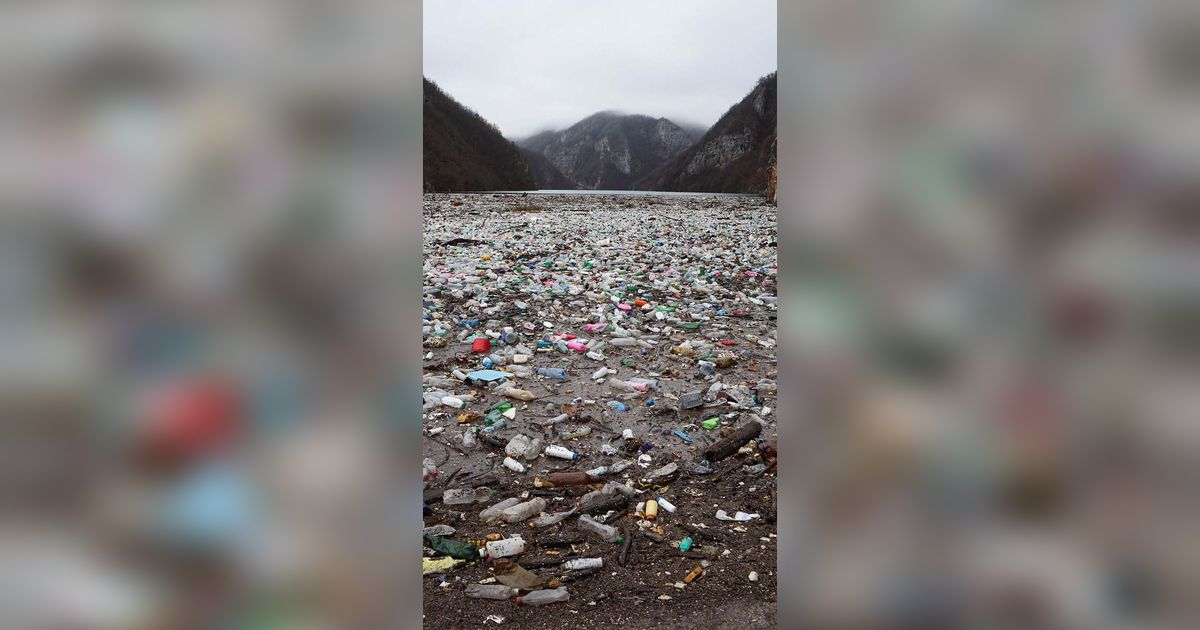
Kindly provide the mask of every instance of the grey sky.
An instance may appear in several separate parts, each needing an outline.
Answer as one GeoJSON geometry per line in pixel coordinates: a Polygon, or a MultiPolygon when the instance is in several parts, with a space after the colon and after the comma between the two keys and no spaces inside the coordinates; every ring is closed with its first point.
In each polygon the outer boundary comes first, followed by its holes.
{"type": "Polygon", "coordinates": [[[423,74],[460,102],[484,116],[510,138],[522,137],[549,127],[562,128],[600,110],[616,110],[709,125],[753,88],[756,79],[776,69],[776,0],[424,0],[423,74]]]}

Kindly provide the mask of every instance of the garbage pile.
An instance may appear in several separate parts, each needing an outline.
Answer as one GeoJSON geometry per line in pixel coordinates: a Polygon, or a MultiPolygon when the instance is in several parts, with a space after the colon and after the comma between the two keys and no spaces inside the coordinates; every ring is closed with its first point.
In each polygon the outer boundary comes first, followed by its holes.
{"type": "MultiPolygon", "coordinates": [[[[638,596],[660,605],[727,562],[740,540],[762,552],[752,573],[737,577],[743,583],[774,574],[774,429],[776,386],[776,221],[774,209],[753,198],[726,196],[538,196],[536,207],[497,195],[426,196],[423,277],[423,389],[426,611],[437,609],[430,588],[458,607],[462,597],[534,606],[607,597],[590,586],[605,579],[663,581],[656,573],[684,561],[688,566],[674,579],[638,596]]],[[[502,619],[515,613],[486,607],[502,619]]]]}

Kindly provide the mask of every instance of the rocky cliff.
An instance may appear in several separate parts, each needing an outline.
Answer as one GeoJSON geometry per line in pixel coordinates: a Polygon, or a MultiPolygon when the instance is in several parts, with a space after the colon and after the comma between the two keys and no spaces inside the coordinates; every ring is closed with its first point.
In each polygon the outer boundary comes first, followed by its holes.
{"type": "Polygon", "coordinates": [[[760,79],[752,91],[730,109],[694,145],[668,161],[635,183],[635,188],[644,190],[767,193],[771,168],[775,161],[777,112],[776,103],[776,75],[772,73],[760,79]]]}

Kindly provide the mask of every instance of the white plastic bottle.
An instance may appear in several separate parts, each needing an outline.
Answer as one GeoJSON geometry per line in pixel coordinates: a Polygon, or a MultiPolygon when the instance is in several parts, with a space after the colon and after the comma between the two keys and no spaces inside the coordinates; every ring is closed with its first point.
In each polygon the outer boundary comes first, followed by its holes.
{"type": "Polygon", "coordinates": [[[503,465],[507,468],[518,473],[526,473],[526,467],[516,460],[511,457],[506,457],[503,462],[503,465]]]}
{"type": "Polygon", "coordinates": [[[613,371],[606,367],[601,367],[592,374],[591,377],[593,380],[602,378],[613,371]]]}
{"type": "Polygon", "coordinates": [[[556,445],[545,447],[544,453],[549,456],[574,461],[580,458],[579,454],[576,453],[565,447],[556,445]]]}
{"type": "Polygon", "coordinates": [[[567,561],[562,564],[562,568],[566,570],[575,570],[593,568],[599,568],[603,566],[603,558],[579,558],[567,561]]]}
{"type": "Polygon", "coordinates": [[[441,400],[442,404],[446,406],[458,409],[462,409],[465,405],[464,401],[460,398],[452,396],[444,396],[441,400]]]}
{"type": "Polygon", "coordinates": [[[545,589],[531,592],[523,596],[519,596],[515,600],[517,604],[530,605],[541,605],[553,603],[569,601],[569,594],[567,588],[564,586],[553,589],[545,589]]]}
{"type": "Polygon", "coordinates": [[[666,510],[668,512],[673,514],[676,510],[676,506],[660,496],[656,499],[659,506],[666,510]]]}
{"type": "Polygon", "coordinates": [[[481,556],[488,555],[494,558],[508,557],[520,554],[524,552],[526,548],[526,542],[519,536],[487,542],[485,548],[480,550],[481,556]]]}
{"type": "Polygon", "coordinates": [[[488,599],[503,600],[510,599],[520,591],[502,584],[481,584],[473,583],[466,586],[465,593],[467,597],[488,599]]]}
{"type": "Polygon", "coordinates": [[[528,501],[514,505],[505,509],[502,514],[503,520],[508,523],[514,523],[526,520],[541,513],[546,508],[547,504],[545,499],[539,497],[528,501]]]}
{"type": "Polygon", "coordinates": [[[586,514],[579,516],[578,523],[580,528],[588,532],[598,536],[607,542],[614,543],[620,539],[620,535],[619,530],[615,527],[603,524],[596,521],[586,514]]]}

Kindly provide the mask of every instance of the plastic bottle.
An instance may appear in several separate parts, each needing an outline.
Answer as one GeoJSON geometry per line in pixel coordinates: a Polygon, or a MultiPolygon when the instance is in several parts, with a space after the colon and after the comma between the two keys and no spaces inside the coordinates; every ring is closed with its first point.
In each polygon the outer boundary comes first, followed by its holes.
{"type": "Polygon", "coordinates": [[[527,363],[530,358],[528,354],[514,354],[511,358],[513,364],[523,364],[527,363]]]}
{"type": "Polygon", "coordinates": [[[506,397],[528,402],[533,400],[537,397],[532,392],[520,389],[511,386],[507,386],[496,392],[498,394],[506,397]]]}
{"type": "Polygon", "coordinates": [[[494,505],[484,510],[480,513],[480,520],[486,523],[497,521],[501,519],[504,510],[521,502],[520,498],[513,498],[505,499],[494,505]]]}
{"type": "Polygon", "coordinates": [[[603,558],[578,558],[576,559],[568,560],[561,565],[564,570],[575,570],[593,568],[599,568],[603,566],[603,558]]]}
{"type": "Polygon", "coordinates": [[[608,386],[613,390],[624,392],[632,392],[637,390],[627,382],[615,377],[610,377],[607,381],[608,386]]]}
{"type": "Polygon", "coordinates": [[[491,424],[483,428],[483,433],[493,433],[498,430],[502,428],[506,425],[506,418],[500,417],[491,424]]]}
{"type": "Polygon", "coordinates": [[[471,583],[466,586],[465,593],[467,597],[500,600],[505,600],[513,597],[520,591],[502,584],[483,584],[471,583]]]}
{"type": "Polygon", "coordinates": [[[444,504],[449,505],[461,505],[482,502],[491,498],[491,490],[485,487],[470,489],[449,489],[444,492],[442,499],[444,504]]]}
{"type": "Polygon", "coordinates": [[[561,487],[575,485],[582,485],[592,483],[593,479],[585,472],[573,471],[555,472],[550,474],[547,478],[548,485],[554,487],[561,487]]]}
{"type": "Polygon", "coordinates": [[[605,366],[600,368],[594,372],[591,376],[593,380],[597,379],[602,378],[608,374],[614,372],[605,366]]]}
{"type": "Polygon", "coordinates": [[[503,462],[503,464],[505,467],[518,473],[526,473],[526,467],[522,464],[516,460],[511,457],[506,457],[503,462]]]}
{"type": "Polygon", "coordinates": [[[465,406],[465,402],[460,398],[452,396],[442,396],[441,403],[446,406],[459,409],[463,408],[465,406]]]}
{"type": "Polygon", "coordinates": [[[563,446],[553,445],[545,448],[544,453],[548,456],[574,461],[579,459],[580,455],[563,446]]]}
{"type": "Polygon", "coordinates": [[[604,476],[608,471],[608,466],[599,466],[599,467],[588,470],[585,474],[594,479],[597,479],[604,476]]]}
{"type": "Polygon", "coordinates": [[[593,350],[586,353],[585,357],[586,355],[590,359],[596,361],[600,361],[604,360],[604,355],[601,354],[593,350]]]}
{"type": "Polygon", "coordinates": [[[607,542],[613,543],[618,542],[621,538],[619,531],[616,527],[605,525],[596,521],[586,514],[584,514],[579,517],[578,523],[580,528],[588,532],[596,535],[607,542]]]}
{"type": "Polygon", "coordinates": [[[660,496],[656,498],[658,505],[670,513],[674,513],[676,510],[676,506],[667,500],[660,496]]]}
{"type": "Polygon", "coordinates": [[[574,431],[562,434],[561,438],[571,440],[580,438],[589,435],[591,432],[591,428],[586,426],[574,431]]]}
{"type": "Polygon", "coordinates": [[[557,380],[566,380],[566,370],[562,368],[536,368],[536,374],[557,380]]]}
{"type": "Polygon", "coordinates": [[[577,512],[578,508],[572,508],[572,509],[557,513],[542,515],[531,521],[532,526],[536,528],[546,527],[558,523],[577,512]]]}
{"type": "Polygon", "coordinates": [[[455,369],[452,373],[453,376],[460,381],[465,381],[467,377],[466,373],[459,369],[455,369]]]}
{"type": "Polygon", "coordinates": [[[546,508],[547,504],[546,500],[539,497],[525,502],[517,504],[505,509],[502,514],[503,520],[508,523],[514,523],[526,520],[541,513],[546,508]]]}
{"type": "Polygon", "coordinates": [[[656,500],[650,499],[652,500],[647,501],[644,508],[645,519],[648,521],[652,521],[657,518],[658,504],[656,500]]]}
{"type": "Polygon", "coordinates": [[[609,472],[613,474],[619,473],[627,468],[631,465],[631,462],[626,460],[627,461],[619,461],[612,464],[609,468],[609,472]]]}
{"type": "Polygon", "coordinates": [[[484,549],[480,549],[481,555],[489,555],[494,558],[508,557],[520,554],[524,552],[526,548],[526,542],[519,536],[515,536],[510,538],[487,542],[484,549]]]}
{"type": "Polygon", "coordinates": [[[603,486],[600,492],[606,495],[610,495],[621,494],[628,497],[634,496],[636,494],[636,490],[630,485],[613,481],[610,481],[603,486]]]}
{"type": "Polygon", "coordinates": [[[462,443],[465,448],[474,448],[477,446],[478,442],[476,438],[476,427],[472,427],[463,433],[462,443]]]}
{"type": "Polygon", "coordinates": [[[618,401],[611,401],[606,404],[614,410],[623,412],[627,410],[627,406],[618,401]]]}
{"type": "Polygon", "coordinates": [[[423,461],[423,480],[427,481],[436,478],[440,472],[437,469],[436,464],[431,458],[425,458],[423,461]]]}
{"type": "Polygon", "coordinates": [[[570,416],[567,414],[563,414],[544,420],[538,422],[541,424],[547,426],[553,425],[567,420],[570,416]]]}
{"type": "Polygon", "coordinates": [[[637,345],[637,340],[630,337],[618,337],[610,340],[609,344],[615,347],[629,347],[637,345]]]}
{"type": "Polygon", "coordinates": [[[523,596],[518,596],[515,600],[517,604],[526,605],[542,605],[569,601],[569,594],[566,587],[559,587],[555,589],[545,589],[531,592],[523,596]]]}

